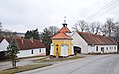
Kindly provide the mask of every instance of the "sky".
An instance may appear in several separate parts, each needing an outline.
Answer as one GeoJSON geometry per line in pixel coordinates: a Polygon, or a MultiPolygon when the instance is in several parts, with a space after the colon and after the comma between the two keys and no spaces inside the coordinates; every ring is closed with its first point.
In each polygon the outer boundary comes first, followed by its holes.
{"type": "Polygon", "coordinates": [[[28,30],[33,30],[37,28],[41,32],[45,27],[52,26],[56,26],[59,28],[61,28],[64,20],[64,16],[66,16],[66,21],[68,25],[69,29],[71,29],[74,24],[79,20],[84,20],[88,22],[99,21],[103,23],[106,19],[107,18],[113,18],[118,21],[119,19],[119,1],[117,0],[0,0],[0,21],[2,24],[3,28],[13,31],[26,33],[25,32],[28,30]]]}

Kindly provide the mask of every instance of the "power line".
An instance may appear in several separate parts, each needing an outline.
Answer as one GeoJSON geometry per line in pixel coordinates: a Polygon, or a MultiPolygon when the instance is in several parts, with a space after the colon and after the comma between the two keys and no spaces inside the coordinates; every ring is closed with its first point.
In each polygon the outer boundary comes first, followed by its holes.
{"type": "Polygon", "coordinates": [[[119,6],[119,3],[117,3],[108,9],[99,14],[95,15],[94,18],[101,16],[111,11],[115,8],[119,6]]]}
{"type": "Polygon", "coordinates": [[[109,5],[113,3],[114,0],[113,0],[106,5],[101,8],[96,12],[87,18],[94,16],[94,15],[98,15],[96,14],[102,12],[102,10],[106,9],[108,6],[109,8],[109,5]]]}
{"type": "Polygon", "coordinates": [[[113,0],[107,4],[100,9],[95,13],[87,18],[86,19],[92,18],[93,19],[102,14],[104,14],[108,12],[117,7],[119,3],[118,0],[113,0]]]}

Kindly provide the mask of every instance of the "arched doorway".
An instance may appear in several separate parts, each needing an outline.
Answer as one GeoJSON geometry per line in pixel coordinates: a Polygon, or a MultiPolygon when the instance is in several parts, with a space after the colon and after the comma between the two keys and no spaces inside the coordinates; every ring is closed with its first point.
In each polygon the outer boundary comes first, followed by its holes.
{"type": "Polygon", "coordinates": [[[81,48],[77,46],[73,46],[74,50],[74,53],[79,53],[80,55],[81,51],[81,48]]]}

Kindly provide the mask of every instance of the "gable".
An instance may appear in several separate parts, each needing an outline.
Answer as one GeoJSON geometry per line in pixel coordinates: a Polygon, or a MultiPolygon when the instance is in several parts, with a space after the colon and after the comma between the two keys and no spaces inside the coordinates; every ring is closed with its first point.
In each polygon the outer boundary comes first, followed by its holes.
{"type": "Polygon", "coordinates": [[[9,44],[6,39],[3,39],[0,44],[0,51],[7,51],[7,47],[9,44]]]}
{"type": "Polygon", "coordinates": [[[72,36],[73,40],[73,45],[76,46],[83,46],[87,45],[87,42],[76,32],[74,32],[72,36]]]}

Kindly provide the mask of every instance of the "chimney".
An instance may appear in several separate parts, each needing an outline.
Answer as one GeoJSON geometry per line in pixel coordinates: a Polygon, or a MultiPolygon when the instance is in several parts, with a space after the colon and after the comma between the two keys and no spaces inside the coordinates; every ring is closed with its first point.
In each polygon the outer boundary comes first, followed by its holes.
{"type": "Polygon", "coordinates": [[[21,37],[21,43],[24,44],[24,40],[23,39],[25,38],[21,37]]]}
{"type": "Polygon", "coordinates": [[[33,44],[33,37],[30,38],[30,39],[33,44]]]}
{"type": "Polygon", "coordinates": [[[42,39],[40,39],[40,42],[42,42],[42,39]]]}

